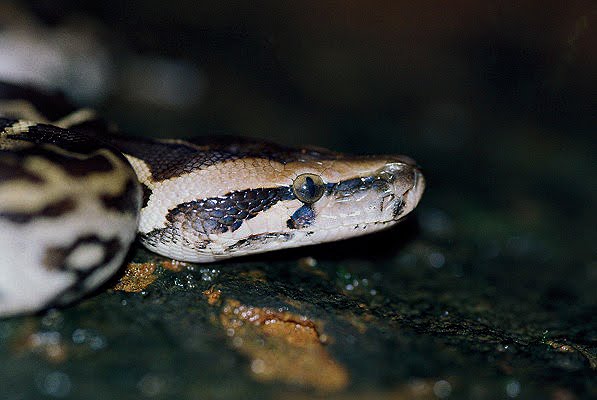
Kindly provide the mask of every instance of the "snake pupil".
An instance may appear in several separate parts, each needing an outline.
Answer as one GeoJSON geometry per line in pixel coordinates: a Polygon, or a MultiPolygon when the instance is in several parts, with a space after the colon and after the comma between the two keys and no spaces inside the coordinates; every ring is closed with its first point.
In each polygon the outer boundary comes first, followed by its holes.
{"type": "Polygon", "coordinates": [[[310,198],[315,197],[316,193],[316,187],[314,182],[312,178],[310,177],[306,177],[305,184],[305,188],[309,195],[310,198]]]}
{"type": "Polygon", "coordinates": [[[301,174],[294,180],[292,188],[294,193],[299,200],[307,204],[312,204],[321,198],[324,192],[325,186],[320,176],[313,174],[301,174]]]}

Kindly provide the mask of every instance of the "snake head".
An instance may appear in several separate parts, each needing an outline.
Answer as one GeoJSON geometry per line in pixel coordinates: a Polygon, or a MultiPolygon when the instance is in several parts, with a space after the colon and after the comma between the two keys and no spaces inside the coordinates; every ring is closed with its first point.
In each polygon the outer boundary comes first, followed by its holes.
{"type": "Polygon", "coordinates": [[[317,148],[291,148],[266,142],[226,140],[216,145],[176,141],[151,143],[155,148],[152,154],[168,154],[167,160],[158,162],[140,153],[130,155],[126,150],[135,150],[134,145],[124,150],[141,180],[152,192],[141,212],[140,229],[142,243],[156,252],[181,260],[202,262],[349,238],[392,226],[413,210],[420,200],[425,186],[423,175],[414,161],[406,156],[355,156],[317,148]]]}

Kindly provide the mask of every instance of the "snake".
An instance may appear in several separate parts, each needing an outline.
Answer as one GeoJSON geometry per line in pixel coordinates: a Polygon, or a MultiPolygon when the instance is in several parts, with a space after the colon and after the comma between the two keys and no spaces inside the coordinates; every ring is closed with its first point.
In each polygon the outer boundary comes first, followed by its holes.
{"type": "Polygon", "coordinates": [[[25,85],[0,82],[0,316],[4,317],[37,312],[71,303],[101,286],[121,267],[133,242],[137,240],[152,252],[182,262],[205,263],[275,250],[331,242],[385,229],[398,223],[417,206],[425,188],[425,180],[420,168],[410,157],[399,155],[351,155],[312,146],[291,147],[262,140],[231,136],[201,136],[185,139],[152,139],[125,135],[91,109],[77,107],[62,93],[25,85]]]}

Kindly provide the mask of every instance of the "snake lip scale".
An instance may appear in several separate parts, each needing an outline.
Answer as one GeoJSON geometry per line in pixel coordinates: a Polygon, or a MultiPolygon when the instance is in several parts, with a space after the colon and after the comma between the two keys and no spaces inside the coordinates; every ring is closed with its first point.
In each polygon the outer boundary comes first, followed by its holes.
{"type": "Polygon", "coordinates": [[[200,137],[186,140],[131,138],[116,132],[92,110],[76,108],[61,94],[0,82],[0,317],[34,312],[74,301],[103,283],[120,267],[132,241],[137,237],[150,250],[173,259],[192,262],[210,262],[245,255],[339,240],[380,230],[396,224],[416,207],[425,189],[425,180],[417,164],[407,156],[356,156],[313,147],[294,148],[252,139],[233,137],[200,137]]]}

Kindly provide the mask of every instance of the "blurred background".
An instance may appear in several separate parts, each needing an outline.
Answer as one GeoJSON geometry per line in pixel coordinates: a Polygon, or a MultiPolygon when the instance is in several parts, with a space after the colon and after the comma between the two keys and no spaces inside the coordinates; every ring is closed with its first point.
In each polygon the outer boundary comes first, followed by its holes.
{"type": "MultiPolygon", "coordinates": [[[[396,233],[313,252],[320,261],[333,254],[353,258],[352,264],[328,265],[341,292],[364,303],[381,304],[380,313],[423,314],[422,320],[398,321],[420,334],[449,339],[467,349],[459,359],[454,352],[439,355],[424,343],[409,354],[393,353],[395,337],[386,332],[357,351],[339,339],[335,352],[356,376],[352,387],[361,390],[426,374],[437,377],[471,373],[474,380],[497,376],[495,386],[489,384],[480,392],[473,382],[460,393],[470,398],[520,397],[526,382],[559,382],[527,397],[561,399],[589,398],[597,392],[594,379],[596,364],[597,217],[594,208],[597,198],[597,6],[594,1],[547,2],[543,1],[460,1],[425,3],[394,1],[205,1],[5,0],[0,3],[0,80],[26,82],[64,91],[78,104],[94,107],[128,134],[166,137],[229,134],[266,138],[286,144],[312,144],[352,153],[405,153],[420,162],[429,185],[414,219],[396,233]],[[493,341],[520,339],[517,343],[542,343],[523,354],[488,344],[488,359],[470,356],[470,342],[434,320],[438,315],[458,327],[480,321],[492,328],[485,334],[493,341]],[[556,339],[587,350],[563,360],[535,352],[556,339]],[[376,294],[356,293],[355,275],[376,283],[376,294]],[[517,368],[492,367],[506,356],[525,360],[517,368]],[[364,360],[375,359],[386,375],[374,376],[364,360]],[[424,351],[429,351],[426,369],[419,368],[424,351]],[[518,324],[522,315],[536,325],[518,324]],[[385,250],[395,247],[387,258],[385,250]]],[[[434,398],[449,397],[450,391],[438,391],[434,398]]]]}

